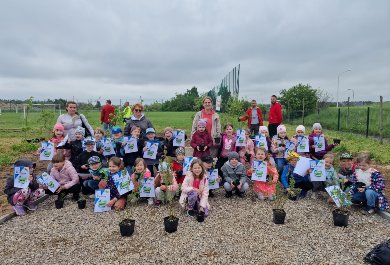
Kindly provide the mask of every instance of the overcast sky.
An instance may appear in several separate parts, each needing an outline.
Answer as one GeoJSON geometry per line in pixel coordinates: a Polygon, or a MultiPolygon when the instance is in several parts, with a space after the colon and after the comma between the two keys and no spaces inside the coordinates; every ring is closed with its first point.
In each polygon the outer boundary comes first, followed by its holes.
{"type": "Polygon", "coordinates": [[[167,99],[194,86],[201,92],[207,91],[217,84],[235,66],[241,63],[240,82],[240,97],[255,98],[258,102],[268,103],[271,95],[300,83],[325,90],[336,100],[337,82],[340,73],[339,99],[343,101],[354,92],[355,100],[378,100],[381,94],[385,100],[390,100],[390,0],[362,1],[357,0],[257,1],[218,0],[120,1],[82,0],[12,1],[0,0],[0,98],[10,99],[14,98],[25,99],[33,95],[36,99],[57,98],[75,99],[81,101],[111,98],[114,104],[119,104],[119,100],[138,101],[140,96],[148,103],[167,99]]]}

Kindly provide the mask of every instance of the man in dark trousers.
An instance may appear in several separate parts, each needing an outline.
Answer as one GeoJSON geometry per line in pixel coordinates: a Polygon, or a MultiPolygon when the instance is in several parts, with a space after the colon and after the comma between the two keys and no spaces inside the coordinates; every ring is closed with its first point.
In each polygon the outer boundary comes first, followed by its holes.
{"type": "Polygon", "coordinates": [[[259,126],[263,126],[263,118],[261,109],[257,106],[257,102],[253,99],[251,102],[251,106],[246,110],[245,116],[238,118],[238,121],[243,121],[247,120],[248,126],[250,130],[251,135],[255,135],[259,133],[259,126]]]}
{"type": "Polygon", "coordinates": [[[113,117],[113,116],[115,113],[115,107],[111,105],[111,100],[107,99],[106,104],[102,107],[100,121],[101,119],[101,125],[102,123],[104,127],[104,131],[110,130],[111,128],[110,122],[113,117]]]}
{"type": "Polygon", "coordinates": [[[268,126],[270,138],[277,134],[277,127],[281,124],[283,119],[282,112],[282,106],[278,101],[277,103],[277,99],[276,95],[272,95],[271,98],[271,106],[269,112],[269,118],[268,116],[269,122],[268,126]]]}

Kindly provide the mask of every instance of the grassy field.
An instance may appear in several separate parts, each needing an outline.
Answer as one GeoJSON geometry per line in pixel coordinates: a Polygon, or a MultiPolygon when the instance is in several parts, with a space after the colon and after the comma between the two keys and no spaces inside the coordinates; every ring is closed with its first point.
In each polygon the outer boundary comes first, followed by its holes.
{"type": "MultiPolygon", "coordinates": [[[[24,126],[23,113],[3,113],[0,117],[0,147],[2,151],[0,154],[0,165],[5,165],[13,162],[21,154],[35,149],[37,145],[31,144],[22,144],[25,134],[22,130],[24,126]]],[[[337,152],[347,150],[355,153],[363,150],[367,150],[371,152],[376,162],[383,164],[390,164],[390,143],[380,145],[378,141],[374,139],[366,139],[365,137],[345,132],[337,132],[329,130],[324,123],[325,133],[330,139],[334,138],[338,138],[342,140],[342,144],[334,150],[337,152]]],[[[195,112],[151,112],[146,114],[156,128],[156,131],[162,133],[164,128],[168,126],[184,129],[188,132],[191,130],[192,122],[195,112]]],[[[42,122],[39,113],[30,113],[28,124],[31,128],[27,133],[26,137],[29,138],[43,137],[47,139],[51,134],[51,129],[56,120],[57,115],[48,122],[48,129],[42,128],[42,122]]],[[[87,112],[79,111],[86,115],[90,123],[95,127],[100,126],[99,117],[100,113],[96,111],[92,112],[87,112]]],[[[231,122],[237,128],[246,127],[246,123],[241,122],[237,122],[236,117],[231,117],[221,114],[222,125],[231,122]]],[[[288,135],[292,135],[295,131],[296,125],[287,125],[288,131],[288,135]]]]}
{"type": "MultiPolygon", "coordinates": [[[[379,136],[379,103],[365,106],[356,106],[350,107],[348,113],[348,107],[344,107],[340,108],[340,131],[351,132],[366,135],[367,117],[367,107],[370,107],[369,128],[369,136],[379,136]]],[[[312,124],[319,121],[323,126],[325,128],[333,130],[337,130],[338,122],[338,109],[335,107],[330,107],[319,111],[319,113],[312,114],[305,117],[305,124],[312,124]]],[[[383,118],[384,138],[390,138],[390,102],[388,102],[383,104],[383,118]]],[[[292,124],[301,123],[302,119],[292,120],[292,124]]]]}

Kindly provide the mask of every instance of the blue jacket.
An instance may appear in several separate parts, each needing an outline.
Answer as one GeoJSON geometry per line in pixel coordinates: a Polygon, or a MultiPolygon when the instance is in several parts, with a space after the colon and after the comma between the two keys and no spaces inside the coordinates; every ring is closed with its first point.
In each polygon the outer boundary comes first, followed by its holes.
{"type": "Polygon", "coordinates": [[[289,186],[289,180],[292,176],[293,177],[296,183],[303,182],[301,181],[310,182],[309,175],[303,176],[303,177],[297,174],[293,173],[295,167],[293,167],[293,166],[289,164],[285,166],[284,167],[280,180],[284,187],[284,188],[288,188],[289,186]]]}

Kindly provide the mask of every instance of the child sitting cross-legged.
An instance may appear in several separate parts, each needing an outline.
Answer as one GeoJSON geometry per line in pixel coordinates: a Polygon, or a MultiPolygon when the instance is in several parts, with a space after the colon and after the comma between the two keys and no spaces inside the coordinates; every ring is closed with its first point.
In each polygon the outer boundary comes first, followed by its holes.
{"type": "Polygon", "coordinates": [[[173,199],[175,195],[178,188],[178,185],[172,171],[171,170],[167,162],[162,162],[161,164],[160,162],[158,169],[159,171],[155,178],[154,182],[155,188],[155,196],[156,198],[155,205],[159,205],[163,202],[167,202],[173,199]]]}

